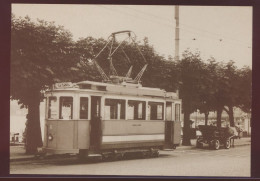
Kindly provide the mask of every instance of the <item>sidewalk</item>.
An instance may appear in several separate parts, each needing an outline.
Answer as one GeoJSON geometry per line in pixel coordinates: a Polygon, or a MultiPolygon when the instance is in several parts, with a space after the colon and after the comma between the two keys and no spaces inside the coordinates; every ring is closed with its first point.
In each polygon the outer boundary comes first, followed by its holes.
{"type": "MultiPolygon", "coordinates": [[[[10,146],[10,162],[20,161],[24,161],[36,159],[35,155],[29,155],[25,154],[25,151],[24,146],[10,146]]],[[[245,138],[237,139],[235,141],[235,147],[237,146],[241,146],[250,145],[251,143],[251,137],[243,137],[245,138]]],[[[176,150],[183,150],[196,149],[196,139],[192,139],[191,142],[192,145],[190,146],[181,146],[183,145],[178,146],[176,150]]]]}
{"type": "Polygon", "coordinates": [[[30,154],[27,155],[25,152],[25,150],[24,146],[10,146],[10,162],[15,161],[21,161],[30,160],[35,158],[35,156],[30,154]]]}

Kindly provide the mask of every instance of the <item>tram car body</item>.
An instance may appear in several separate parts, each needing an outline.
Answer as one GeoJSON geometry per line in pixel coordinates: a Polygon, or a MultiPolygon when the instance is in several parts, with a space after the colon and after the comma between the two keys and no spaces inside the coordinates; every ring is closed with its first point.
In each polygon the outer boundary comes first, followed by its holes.
{"type": "Polygon", "coordinates": [[[51,154],[63,154],[67,153],[71,154],[88,153],[101,153],[107,151],[141,149],[174,149],[180,144],[181,136],[181,124],[180,120],[181,110],[181,102],[177,93],[167,92],[161,89],[144,87],[140,84],[123,83],[117,84],[87,81],[83,81],[78,83],[54,83],[53,88],[45,92],[46,101],[45,127],[43,152],[51,154]]]}

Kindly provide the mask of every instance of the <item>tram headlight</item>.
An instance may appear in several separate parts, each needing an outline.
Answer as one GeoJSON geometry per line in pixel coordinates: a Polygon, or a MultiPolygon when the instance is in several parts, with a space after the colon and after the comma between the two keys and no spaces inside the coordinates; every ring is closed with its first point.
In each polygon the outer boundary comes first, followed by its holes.
{"type": "Polygon", "coordinates": [[[53,135],[51,134],[48,135],[48,140],[51,141],[53,140],[53,135]]]}

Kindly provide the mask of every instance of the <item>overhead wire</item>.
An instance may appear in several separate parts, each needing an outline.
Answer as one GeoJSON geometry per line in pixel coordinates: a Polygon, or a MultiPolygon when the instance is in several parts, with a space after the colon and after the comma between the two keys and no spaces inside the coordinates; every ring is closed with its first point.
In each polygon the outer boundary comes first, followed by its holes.
{"type": "MultiPolygon", "coordinates": [[[[231,38],[222,38],[225,37],[221,35],[217,33],[210,32],[206,30],[201,30],[203,29],[198,30],[198,28],[192,27],[192,31],[190,28],[185,28],[185,26],[190,26],[183,23],[180,23],[180,29],[188,33],[195,35],[194,38],[186,39],[186,41],[194,42],[195,41],[199,42],[201,38],[207,39],[212,41],[213,40],[218,40],[218,42],[222,44],[222,45],[228,43],[226,44],[239,45],[245,47],[243,48],[251,49],[251,45],[246,44],[245,42],[240,42],[242,41],[231,38]],[[205,33],[201,33],[203,32],[207,32],[207,34],[205,33]],[[233,42],[236,41],[237,41],[237,43],[233,42]]],[[[155,17],[158,19],[152,19],[142,16],[138,16],[135,14],[130,13],[125,11],[122,11],[118,9],[105,6],[101,5],[96,5],[103,8],[107,10],[122,14],[128,15],[133,17],[136,18],[149,21],[150,22],[163,25],[166,28],[173,30],[175,26],[174,22],[176,22],[174,20],[172,21],[169,20],[159,16],[137,10],[135,10],[132,8],[126,7],[127,9],[131,9],[135,11],[135,12],[139,12],[143,14],[146,14],[153,17],[155,17]],[[156,20],[159,19],[169,22],[168,23],[156,20]]],[[[183,37],[181,40],[185,40],[183,37]]],[[[122,7],[126,6],[124,5],[125,6],[120,6],[122,7]]]]}
{"type": "MultiPolygon", "coordinates": [[[[184,23],[178,23],[183,26],[190,27],[195,31],[198,31],[205,32],[218,37],[219,40],[225,38],[225,40],[230,39],[227,41],[235,41],[241,44],[242,45],[247,45],[247,48],[251,48],[252,47],[248,45],[248,43],[229,37],[223,35],[215,32],[213,32],[199,28],[189,25],[188,25],[184,23]]],[[[149,13],[145,12],[132,8],[131,8],[126,5],[118,5],[123,8],[130,9],[136,12],[150,16],[166,21],[169,23],[175,22],[173,21],[172,21],[163,17],[159,16],[149,13]]],[[[165,25],[169,27],[170,26],[171,28],[171,25],[162,23],[165,25]]],[[[181,29],[187,29],[182,27],[181,29]]]]}

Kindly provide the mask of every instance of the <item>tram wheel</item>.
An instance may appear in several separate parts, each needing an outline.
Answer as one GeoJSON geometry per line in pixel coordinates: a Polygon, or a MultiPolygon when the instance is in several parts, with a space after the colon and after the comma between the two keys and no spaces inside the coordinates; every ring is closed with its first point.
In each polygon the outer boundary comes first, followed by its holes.
{"type": "Polygon", "coordinates": [[[199,148],[203,148],[203,143],[202,143],[197,140],[196,143],[196,147],[199,148]]]}
{"type": "Polygon", "coordinates": [[[113,161],[115,161],[119,158],[118,153],[115,153],[111,152],[109,153],[105,153],[101,154],[102,156],[102,161],[108,162],[113,161]]]}
{"type": "Polygon", "coordinates": [[[151,156],[154,157],[159,157],[159,151],[157,150],[153,150],[151,156]]]}
{"type": "Polygon", "coordinates": [[[149,151],[145,151],[143,152],[142,153],[142,158],[146,159],[151,157],[151,152],[149,151]]]}
{"type": "Polygon", "coordinates": [[[124,154],[122,153],[116,153],[115,155],[115,159],[118,160],[122,160],[124,156],[124,154]]]}
{"type": "Polygon", "coordinates": [[[78,158],[79,160],[83,160],[87,159],[88,154],[88,150],[86,149],[80,149],[79,151],[78,158]]]}
{"type": "Polygon", "coordinates": [[[158,149],[155,153],[155,157],[159,157],[159,152],[158,149]]]}
{"type": "Polygon", "coordinates": [[[111,157],[110,159],[110,155],[106,154],[102,154],[102,161],[106,161],[104,162],[110,161],[111,157]]]}

